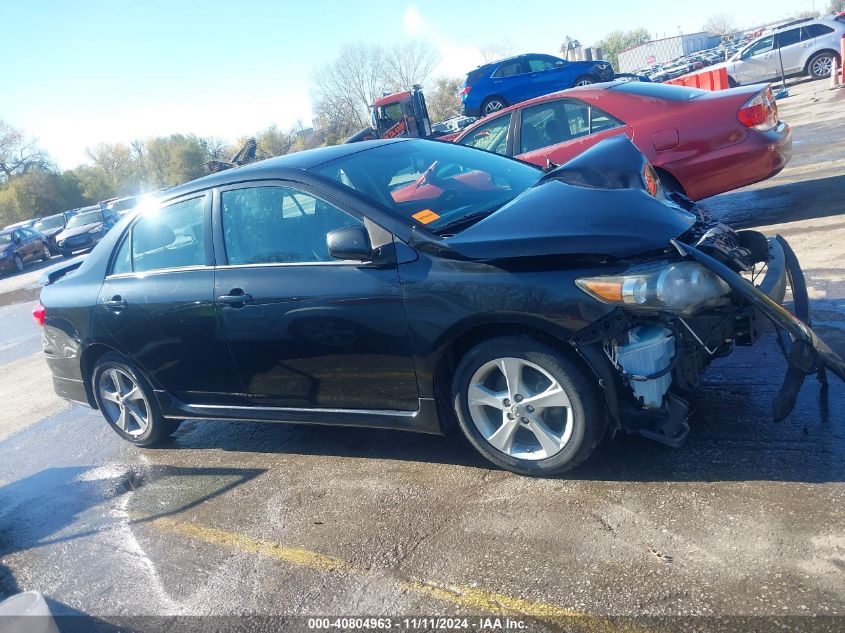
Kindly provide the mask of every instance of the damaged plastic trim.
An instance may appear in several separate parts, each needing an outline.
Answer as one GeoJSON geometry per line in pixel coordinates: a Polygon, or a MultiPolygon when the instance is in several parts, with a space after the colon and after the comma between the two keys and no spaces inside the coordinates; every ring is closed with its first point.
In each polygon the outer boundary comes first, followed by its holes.
{"type": "MultiPolygon", "coordinates": [[[[776,422],[784,419],[794,408],[798,392],[806,376],[827,368],[845,382],[845,362],[799,318],[793,315],[758,287],[746,280],[722,263],[697,249],[674,238],[671,243],[682,255],[691,257],[709,268],[718,275],[739,295],[746,300],[788,335],[791,345],[784,347],[788,363],[788,370],[779,395],[773,405],[773,415],[776,422]]],[[[806,312],[805,318],[809,321],[809,312],[803,273],[798,265],[798,261],[785,239],[779,236],[775,239],[785,254],[782,262],[769,261],[769,270],[773,280],[788,274],[795,295],[796,312],[806,312]]]]}

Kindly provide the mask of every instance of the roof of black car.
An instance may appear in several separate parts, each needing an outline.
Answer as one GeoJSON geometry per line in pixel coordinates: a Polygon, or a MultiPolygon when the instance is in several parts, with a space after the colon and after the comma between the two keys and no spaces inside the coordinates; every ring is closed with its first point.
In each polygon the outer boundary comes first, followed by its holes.
{"type": "Polygon", "coordinates": [[[177,197],[197,190],[247,180],[255,180],[276,178],[282,170],[308,170],[325,163],[380,146],[400,142],[409,142],[413,139],[392,139],[367,141],[323,147],[289,154],[214,173],[167,190],[164,197],[169,198],[177,197]]]}

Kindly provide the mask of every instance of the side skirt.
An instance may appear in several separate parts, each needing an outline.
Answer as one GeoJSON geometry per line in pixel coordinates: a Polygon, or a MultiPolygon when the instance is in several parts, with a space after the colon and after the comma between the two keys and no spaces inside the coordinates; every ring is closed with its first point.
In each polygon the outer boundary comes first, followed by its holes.
{"type": "Polygon", "coordinates": [[[164,417],[174,419],[246,421],[256,422],[315,424],[335,426],[347,426],[408,431],[439,435],[442,435],[434,399],[420,398],[418,411],[311,408],[209,405],[188,404],[163,391],[156,391],[156,395],[164,417]]]}

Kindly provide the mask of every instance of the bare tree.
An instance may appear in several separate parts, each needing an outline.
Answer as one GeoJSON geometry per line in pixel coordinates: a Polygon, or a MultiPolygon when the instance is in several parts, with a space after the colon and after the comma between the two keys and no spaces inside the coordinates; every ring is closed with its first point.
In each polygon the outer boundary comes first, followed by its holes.
{"type": "Polygon", "coordinates": [[[491,42],[484,45],[480,48],[480,53],[485,64],[494,62],[512,55],[515,49],[513,43],[507,39],[496,42],[491,42]]]}
{"type": "Polygon", "coordinates": [[[405,43],[395,45],[384,58],[385,85],[391,90],[397,91],[409,89],[414,85],[423,83],[441,60],[439,53],[428,43],[412,40],[405,43]]]}
{"type": "Polygon", "coordinates": [[[26,139],[21,131],[0,120],[0,182],[7,181],[14,176],[22,174],[36,167],[46,168],[50,167],[50,161],[44,152],[37,147],[35,141],[26,139]]]}
{"type": "Polygon", "coordinates": [[[462,80],[458,78],[442,76],[434,79],[426,96],[427,108],[432,121],[442,121],[460,114],[461,105],[459,93],[462,80]]]}
{"type": "Polygon", "coordinates": [[[368,125],[369,116],[368,109],[375,99],[383,94],[385,87],[385,58],[383,50],[376,46],[368,46],[359,42],[344,45],[337,60],[315,72],[312,78],[314,85],[312,94],[315,114],[323,126],[331,128],[334,134],[350,134],[368,125]]]}
{"type": "Polygon", "coordinates": [[[709,17],[703,26],[703,29],[709,33],[722,36],[736,32],[737,29],[732,16],[724,13],[720,13],[709,17]]]}

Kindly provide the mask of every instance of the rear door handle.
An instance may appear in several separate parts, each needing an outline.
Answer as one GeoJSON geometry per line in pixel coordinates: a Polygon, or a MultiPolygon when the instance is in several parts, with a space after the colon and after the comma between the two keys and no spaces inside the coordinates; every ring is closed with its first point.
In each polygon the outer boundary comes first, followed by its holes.
{"type": "Polygon", "coordinates": [[[115,296],[110,300],[105,301],[103,305],[108,309],[114,311],[118,311],[127,308],[127,302],[119,296],[115,296]]]}
{"type": "Polygon", "coordinates": [[[222,303],[229,305],[245,304],[253,301],[252,295],[246,294],[241,289],[232,289],[229,294],[218,296],[217,300],[222,303]]]}

